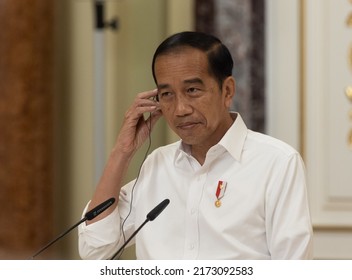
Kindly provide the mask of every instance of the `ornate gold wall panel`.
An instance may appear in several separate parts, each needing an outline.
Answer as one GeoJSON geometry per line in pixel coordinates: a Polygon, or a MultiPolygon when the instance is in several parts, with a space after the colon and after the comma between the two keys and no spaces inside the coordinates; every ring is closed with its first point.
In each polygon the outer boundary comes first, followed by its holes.
{"type": "Polygon", "coordinates": [[[352,149],[352,137],[351,104],[350,100],[352,80],[350,61],[352,31],[349,18],[352,11],[352,6],[349,0],[330,0],[324,1],[311,0],[303,2],[305,6],[305,84],[305,106],[306,110],[305,127],[305,137],[306,161],[308,174],[313,221],[316,227],[346,228],[352,228],[352,149]]]}

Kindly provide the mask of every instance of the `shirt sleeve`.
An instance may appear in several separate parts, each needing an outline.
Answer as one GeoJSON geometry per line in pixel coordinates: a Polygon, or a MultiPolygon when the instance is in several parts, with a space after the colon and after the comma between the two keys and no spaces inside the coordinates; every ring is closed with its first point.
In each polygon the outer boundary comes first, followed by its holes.
{"type": "MultiPolygon", "coordinates": [[[[78,244],[80,257],[83,259],[108,259],[118,250],[120,237],[120,216],[117,206],[114,211],[109,215],[103,219],[89,225],[86,225],[86,223],[82,223],[78,228],[79,242],[78,244]]],[[[88,202],[83,212],[83,216],[85,214],[88,208],[89,204],[88,202]]]]}
{"type": "Polygon", "coordinates": [[[308,198],[306,184],[304,165],[299,153],[292,155],[278,166],[278,172],[271,189],[267,195],[267,204],[266,220],[268,245],[272,259],[310,259],[313,257],[312,250],[312,240],[313,234],[308,203],[308,198]]]}
{"type": "MultiPolygon", "coordinates": [[[[134,207],[131,208],[131,195],[133,187],[137,180],[133,180],[121,188],[118,205],[111,214],[101,220],[88,225],[86,223],[82,223],[78,228],[78,246],[80,257],[83,259],[110,259],[122,245],[125,239],[128,239],[134,230],[134,207]],[[121,228],[124,228],[124,234],[122,234],[121,228]]],[[[83,215],[87,212],[90,201],[86,206],[83,212],[83,215]]],[[[131,245],[136,241],[133,239],[127,246],[131,245]]]]}

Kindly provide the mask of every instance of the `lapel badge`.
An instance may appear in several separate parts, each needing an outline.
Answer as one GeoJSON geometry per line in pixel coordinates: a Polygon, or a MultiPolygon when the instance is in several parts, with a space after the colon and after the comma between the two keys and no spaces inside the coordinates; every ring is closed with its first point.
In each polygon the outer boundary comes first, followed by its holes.
{"type": "Polygon", "coordinates": [[[215,205],[218,209],[221,205],[221,199],[222,199],[224,195],[226,190],[227,182],[223,181],[218,181],[218,183],[216,191],[216,198],[215,205]]]}

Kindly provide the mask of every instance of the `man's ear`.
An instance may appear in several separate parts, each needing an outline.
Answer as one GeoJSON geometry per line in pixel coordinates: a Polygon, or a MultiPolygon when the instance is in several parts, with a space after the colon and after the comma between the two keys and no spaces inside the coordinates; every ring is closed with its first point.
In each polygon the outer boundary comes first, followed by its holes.
{"type": "Polygon", "coordinates": [[[234,97],[235,93],[235,84],[236,84],[235,80],[232,76],[228,76],[223,82],[222,89],[222,91],[224,95],[225,106],[228,108],[231,106],[233,97],[234,97]]]}

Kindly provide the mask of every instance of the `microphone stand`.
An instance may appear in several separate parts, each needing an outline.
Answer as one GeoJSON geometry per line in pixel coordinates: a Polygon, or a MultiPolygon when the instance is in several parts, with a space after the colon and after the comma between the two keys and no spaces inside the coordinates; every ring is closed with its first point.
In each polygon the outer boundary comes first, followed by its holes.
{"type": "Polygon", "coordinates": [[[147,222],[152,221],[166,208],[170,201],[169,199],[165,199],[155,207],[147,214],[146,219],[133,233],[130,237],[121,247],[110,259],[110,260],[114,260],[118,254],[122,251],[131,240],[140,230],[147,222]]]}
{"type": "Polygon", "coordinates": [[[50,242],[41,249],[34,254],[34,255],[29,258],[32,259],[32,260],[42,252],[45,250],[61,238],[63,237],[71,231],[82,223],[86,221],[87,219],[87,217],[85,217],[82,219],[74,225],[67,230],[61,234],[56,238],[50,242]]]}
{"type": "Polygon", "coordinates": [[[67,234],[79,225],[87,220],[91,220],[95,218],[95,217],[99,215],[112,205],[115,201],[115,198],[111,198],[103,202],[91,210],[86,213],[84,217],[78,222],[72,226],[67,230],[50,242],[37,252],[31,257],[28,259],[33,259],[49,247],[67,234]]]}
{"type": "Polygon", "coordinates": [[[110,259],[110,260],[114,260],[119,254],[119,253],[123,252],[122,251],[128,244],[132,239],[140,230],[148,221],[149,223],[149,219],[146,219],[138,228],[130,237],[121,247],[110,259]]]}

